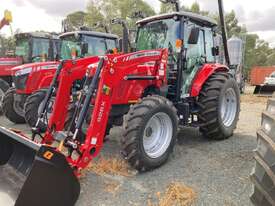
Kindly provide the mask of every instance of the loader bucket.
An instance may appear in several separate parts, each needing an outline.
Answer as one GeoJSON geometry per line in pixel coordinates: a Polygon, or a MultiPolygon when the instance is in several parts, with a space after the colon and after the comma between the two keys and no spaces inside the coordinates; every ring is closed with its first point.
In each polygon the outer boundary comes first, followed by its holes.
{"type": "Polygon", "coordinates": [[[266,96],[272,96],[273,92],[275,92],[275,85],[258,85],[255,87],[254,94],[266,96]]]}
{"type": "Polygon", "coordinates": [[[80,192],[80,185],[72,169],[67,162],[65,156],[51,147],[37,144],[20,135],[0,126],[0,204],[7,206],[13,205],[18,206],[66,206],[73,206],[77,200],[80,192]],[[1,196],[9,197],[9,203],[1,203],[1,196]]]}

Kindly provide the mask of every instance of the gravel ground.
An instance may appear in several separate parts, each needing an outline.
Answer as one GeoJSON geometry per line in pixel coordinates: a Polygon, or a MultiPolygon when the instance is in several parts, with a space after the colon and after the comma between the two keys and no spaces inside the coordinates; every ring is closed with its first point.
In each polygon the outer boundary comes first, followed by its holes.
{"type": "MultiPolygon", "coordinates": [[[[249,198],[252,188],[249,178],[250,173],[254,164],[253,157],[253,150],[256,146],[256,131],[260,124],[261,112],[265,108],[266,98],[254,97],[246,93],[242,98],[240,118],[237,129],[233,137],[224,141],[210,141],[203,138],[197,130],[188,128],[181,131],[178,137],[178,143],[173,154],[167,163],[159,169],[143,174],[138,174],[132,177],[126,177],[115,175],[107,175],[99,176],[91,172],[86,174],[81,180],[82,189],[77,206],[93,206],[134,205],[147,206],[149,201],[156,205],[157,202],[156,193],[165,191],[166,186],[170,183],[175,181],[180,182],[194,189],[197,194],[197,199],[195,205],[202,206],[243,205],[247,206],[251,205],[249,198]],[[114,188],[108,188],[112,184],[114,188]]],[[[101,156],[119,155],[119,145],[117,140],[121,137],[121,128],[115,128],[111,130],[110,140],[105,144],[101,156]]],[[[0,119],[1,124],[10,127],[15,127],[3,118],[0,119]]],[[[26,130],[24,125],[19,128],[26,130]]],[[[252,90],[248,87],[248,93],[252,90]]]]}

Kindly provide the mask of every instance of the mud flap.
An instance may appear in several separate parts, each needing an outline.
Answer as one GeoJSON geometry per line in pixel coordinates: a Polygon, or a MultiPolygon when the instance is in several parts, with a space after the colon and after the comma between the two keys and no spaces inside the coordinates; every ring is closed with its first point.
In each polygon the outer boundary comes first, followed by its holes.
{"type": "MultiPolygon", "coordinates": [[[[62,206],[60,205],[73,206],[76,202],[80,192],[80,185],[72,169],[68,164],[64,155],[56,151],[52,147],[37,144],[13,132],[2,127],[0,127],[0,167],[6,165],[13,168],[17,173],[21,173],[26,177],[22,187],[19,193],[14,202],[15,206],[50,206],[62,206]]],[[[0,184],[0,191],[6,191],[2,189],[0,184]]],[[[0,175],[0,179],[3,178],[4,175],[0,175]]]]}

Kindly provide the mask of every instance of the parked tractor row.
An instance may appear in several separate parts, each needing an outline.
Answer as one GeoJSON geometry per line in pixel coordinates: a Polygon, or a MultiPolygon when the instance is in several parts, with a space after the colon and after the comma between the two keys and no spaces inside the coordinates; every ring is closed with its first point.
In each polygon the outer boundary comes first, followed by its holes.
{"type": "Polygon", "coordinates": [[[128,52],[129,36],[123,21],[114,20],[113,22],[124,25],[123,37],[120,42],[117,35],[88,31],[76,31],[59,35],[61,47],[60,52],[50,52],[42,57],[57,57],[49,54],[60,54],[60,61],[43,61],[39,52],[39,63],[33,62],[37,56],[30,53],[33,44],[25,44],[28,50],[18,41],[19,51],[27,55],[32,63],[13,68],[12,76],[15,88],[9,89],[5,94],[3,104],[3,112],[12,122],[21,123],[26,121],[32,128],[31,138],[21,132],[0,127],[0,165],[8,164],[27,178],[21,190],[12,195],[16,206],[55,205],[74,205],[80,193],[80,185],[78,179],[82,172],[101,151],[106,136],[113,126],[122,126],[124,131],[121,138],[122,154],[132,167],[141,172],[149,171],[163,165],[169,158],[176,143],[178,131],[183,127],[197,127],[206,138],[214,140],[223,140],[232,136],[237,124],[240,108],[240,86],[236,81],[236,65],[231,63],[228,48],[222,0],[218,0],[225,64],[217,63],[221,49],[213,44],[217,33],[217,23],[211,18],[179,10],[179,2],[174,0],[161,2],[174,4],[176,8],[175,12],[145,18],[137,22],[136,47],[134,52],[128,52]]]}

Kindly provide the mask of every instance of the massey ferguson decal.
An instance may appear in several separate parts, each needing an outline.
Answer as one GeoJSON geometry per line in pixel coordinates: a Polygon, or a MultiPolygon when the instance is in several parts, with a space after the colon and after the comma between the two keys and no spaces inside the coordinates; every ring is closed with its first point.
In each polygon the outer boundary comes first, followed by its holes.
{"type": "Polygon", "coordinates": [[[161,53],[160,51],[152,51],[148,52],[145,52],[134,54],[130,56],[124,58],[123,61],[127,61],[132,60],[143,57],[159,56],[161,53]]]}

